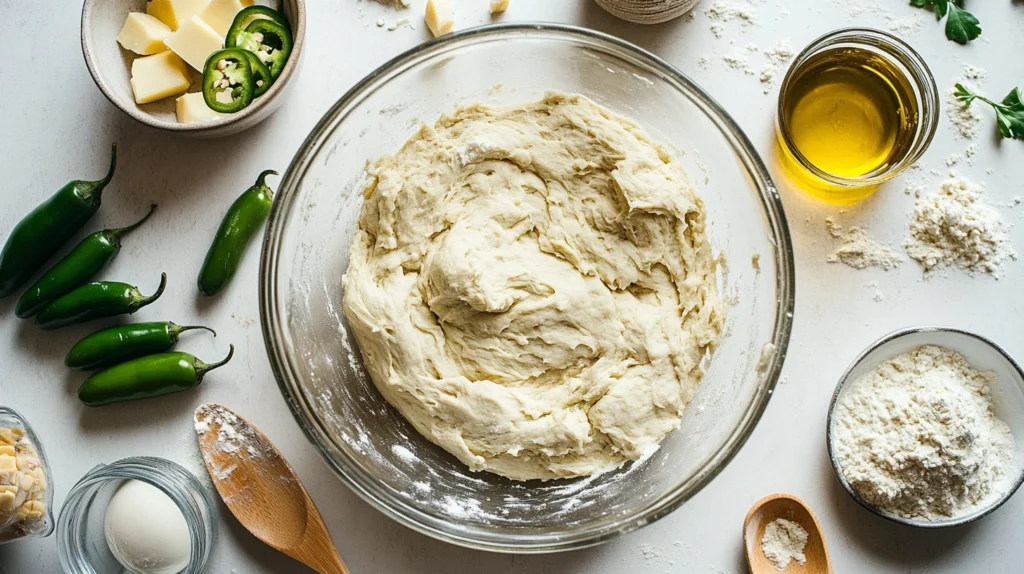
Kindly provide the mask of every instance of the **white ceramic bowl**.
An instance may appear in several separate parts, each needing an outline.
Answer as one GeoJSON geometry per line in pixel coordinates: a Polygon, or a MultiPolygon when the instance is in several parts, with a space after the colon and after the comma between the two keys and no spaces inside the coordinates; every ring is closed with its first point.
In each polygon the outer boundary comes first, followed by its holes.
{"type": "MultiPolygon", "coordinates": [[[[175,98],[171,97],[147,104],[136,105],[130,83],[131,62],[137,56],[121,47],[116,40],[129,12],[145,12],[147,0],[85,0],[82,11],[81,28],[81,41],[84,58],[90,73],[97,86],[108,100],[126,114],[140,123],[165,131],[200,137],[220,137],[234,134],[254,126],[271,115],[282,103],[298,71],[303,51],[305,28],[305,0],[278,0],[278,8],[283,10],[290,24],[294,42],[292,52],[281,74],[268,91],[243,110],[212,121],[187,124],[178,123],[175,112],[175,98]]],[[[201,74],[190,68],[192,83],[189,92],[199,91],[201,84],[201,74]]]]}
{"type": "Polygon", "coordinates": [[[1003,349],[984,337],[954,328],[938,327],[918,327],[893,332],[877,341],[855,359],[839,381],[829,409],[826,437],[830,460],[836,475],[846,491],[861,505],[878,516],[905,525],[924,528],[941,528],[962,525],[978,519],[994,511],[1011,497],[1024,481],[1024,376],[1024,371],[1003,349]],[[1005,479],[1007,488],[1003,494],[992,499],[990,503],[967,515],[934,521],[911,519],[885,512],[861,498],[845,478],[834,448],[834,436],[835,412],[845,393],[857,379],[883,362],[923,345],[933,345],[947,348],[962,354],[974,368],[995,373],[995,379],[989,384],[995,414],[1009,426],[1016,442],[1016,449],[1005,479]]]}

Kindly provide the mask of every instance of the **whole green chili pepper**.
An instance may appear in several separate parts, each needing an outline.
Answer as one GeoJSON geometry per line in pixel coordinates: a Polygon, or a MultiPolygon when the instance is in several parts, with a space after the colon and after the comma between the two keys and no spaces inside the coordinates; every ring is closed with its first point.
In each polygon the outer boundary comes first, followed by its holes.
{"type": "Polygon", "coordinates": [[[116,166],[116,144],[112,145],[110,165],[106,176],[101,180],[89,182],[77,180],[68,183],[21,220],[11,232],[0,254],[0,297],[5,297],[16,291],[44,264],[93,216],[100,206],[103,189],[112,179],[116,166]]]}
{"type": "Polygon", "coordinates": [[[69,325],[122,314],[130,314],[155,301],[160,297],[166,286],[166,273],[163,273],[157,291],[152,295],[147,297],[142,295],[137,287],[122,282],[93,282],[82,286],[59,298],[42,309],[36,317],[36,325],[45,330],[51,330],[69,325]]]}
{"type": "Polygon", "coordinates": [[[203,70],[202,91],[205,103],[213,110],[220,113],[235,113],[247,107],[255,98],[256,86],[248,56],[245,50],[238,48],[231,48],[214,52],[208,59],[203,70]],[[221,96],[227,94],[226,98],[221,96]]]}
{"type": "Polygon", "coordinates": [[[235,47],[239,46],[239,37],[254,20],[261,19],[266,19],[271,20],[287,28],[289,25],[283,13],[266,6],[258,5],[245,8],[237,13],[225,37],[225,47],[235,47]]]}
{"type": "Polygon", "coordinates": [[[258,19],[250,23],[242,33],[238,36],[236,46],[252,52],[269,67],[272,76],[275,80],[282,72],[293,47],[293,39],[290,31],[287,26],[272,20],[258,19]]]}
{"type": "Polygon", "coordinates": [[[85,283],[113,259],[121,249],[121,238],[140,226],[149,219],[156,207],[154,203],[147,215],[137,222],[129,226],[117,229],[108,229],[91,234],[80,242],[72,251],[53,266],[28,289],[19,300],[15,309],[16,315],[21,318],[28,318],[53,301],[85,283]]]}
{"type": "Polygon", "coordinates": [[[136,358],[170,350],[177,342],[181,333],[192,330],[203,329],[217,335],[214,330],[204,326],[181,326],[171,322],[146,322],[111,327],[90,334],[74,345],[65,358],[65,364],[68,368],[76,370],[88,370],[109,367],[136,358]]]}
{"type": "Polygon", "coordinates": [[[231,279],[237,270],[241,257],[252,238],[268,216],[272,203],[272,192],[265,182],[267,175],[277,175],[277,171],[267,170],[259,175],[255,184],[240,195],[226,213],[207,255],[197,281],[198,288],[201,294],[211,296],[220,292],[231,279]]]}
{"type": "Polygon", "coordinates": [[[190,354],[182,352],[173,352],[150,355],[125,362],[93,375],[84,382],[78,392],[79,399],[88,406],[99,406],[124,401],[154,397],[184,391],[198,386],[206,373],[227,363],[233,356],[235,346],[231,345],[229,353],[221,362],[206,364],[190,354]]]}

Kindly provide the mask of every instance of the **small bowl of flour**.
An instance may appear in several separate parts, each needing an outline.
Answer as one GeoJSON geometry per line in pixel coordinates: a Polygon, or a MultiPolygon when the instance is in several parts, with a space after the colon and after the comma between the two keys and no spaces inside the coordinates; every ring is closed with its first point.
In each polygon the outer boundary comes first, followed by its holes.
{"type": "Polygon", "coordinates": [[[902,330],[883,337],[860,355],[842,377],[831,402],[827,424],[827,445],[832,465],[841,484],[859,504],[881,517],[910,526],[937,528],[961,525],[989,514],[1011,497],[1024,480],[1024,449],[1017,449],[1016,441],[1024,439],[1024,372],[1006,352],[987,339],[958,329],[925,327],[902,330]]]}

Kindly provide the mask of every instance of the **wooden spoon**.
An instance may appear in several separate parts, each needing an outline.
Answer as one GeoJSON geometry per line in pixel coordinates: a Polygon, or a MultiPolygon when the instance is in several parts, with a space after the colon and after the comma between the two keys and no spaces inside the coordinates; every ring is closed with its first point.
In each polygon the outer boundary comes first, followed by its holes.
{"type": "Polygon", "coordinates": [[[264,543],[309,566],[321,574],[350,574],[338,554],[321,516],[296,474],[281,454],[264,435],[247,421],[222,405],[204,404],[197,408],[194,418],[200,449],[211,479],[227,507],[244,527],[264,543]]]}
{"type": "Polygon", "coordinates": [[[808,538],[804,551],[807,563],[801,564],[794,560],[782,571],[786,574],[833,574],[824,537],[820,525],[812,512],[800,499],[788,494],[773,494],[755,503],[744,520],[744,541],[749,568],[752,574],[774,574],[780,571],[768,560],[762,549],[762,539],[766,526],[777,518],[781,518],[797,523],[807,531],[808,538]]]}

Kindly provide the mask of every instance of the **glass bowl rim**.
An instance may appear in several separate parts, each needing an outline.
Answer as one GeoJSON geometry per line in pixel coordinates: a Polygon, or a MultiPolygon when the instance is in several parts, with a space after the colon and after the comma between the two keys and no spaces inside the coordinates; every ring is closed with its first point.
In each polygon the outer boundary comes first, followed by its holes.
{"type": "Polygon", "coordinates": [[[400,524],[435,539],[476,550],[529,554],[571,550],[600,544],[666,516],[696,494],[726,467],[749,438],[766,408],[781,373],[792,330],[795,301],[795,268],[791,238],[781,198],[760,155],[732,117],[706,92],[671,64],[643,48],[611,35],[578,26],[550,23],[512,23],[478,26],[436,38],[397,55],[360,80],[326,111],[296,152],[282,178],[264,235],[259,272],[259,301],[261,325],[269,361],[280,390],[297,423],[332,472],[362,500],[400,524]],[[280,249],[286,228],[285,219],[294,207],[296,194],[312,161],[323,148],[327,135],[367,97],[388,80],[422,59],[491,37],[544,32],[560,39],[595,45],[624,60],[638,62],[655,71],[698,105],[717,126],[740,160],[756,188],[770,231],[776,268],[776,314],[772,332],[772,354],[760,374],[758,386],[739,423],[707,464],[685,482],[674,486],[637,511],[612,522],[579,531],[539,535],[494,533],[481,538],[422,512],[382,489],[376,477],[345,461],[338,462],[327,454],[332,448],[345,453],[332,442],[293,373],[287,331],[284,327],[285,307],[277,290],[280,249]]]}

